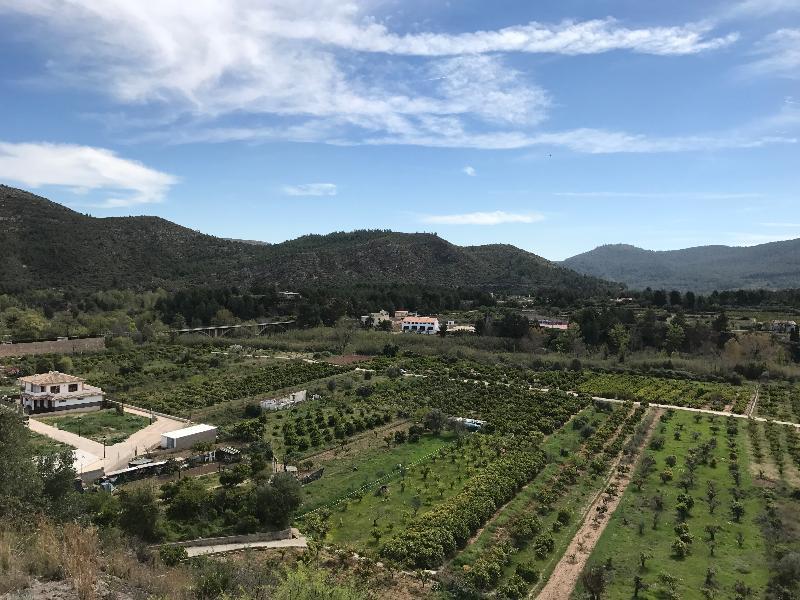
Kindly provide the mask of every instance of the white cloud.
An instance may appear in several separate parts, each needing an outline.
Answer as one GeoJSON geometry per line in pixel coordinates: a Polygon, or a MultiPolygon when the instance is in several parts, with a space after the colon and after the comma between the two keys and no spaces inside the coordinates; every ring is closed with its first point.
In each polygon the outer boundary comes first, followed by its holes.
{"type": "Polygon", "coordinates": [[[474,167],[468,165],[468,166],[463,167],[462,172],[468,176],[472,177],[476,177],[477,173],[474,167]]]}
{"type": "Polygon", "coordinates": [[[421,218],[422,222],[431,224],[452,225],[495,225],[509,223],[532,223],[544,220],[544,216],[536,213],[511,213],[503,211],[493,211],[491,212],[476,212],[460,214],[440,215],[427,215],[421,218]]]}
{"type": "Polygon", "coordinates": [[[283,186],[282,190],[284,194],[291,196],[335,196],[338,192],[337,185],[332,183],[307,183],[309,184],[289,185],[283,186]]]}
{"type": "MultiPolygon", "coordinates": [[[[126,106],[145,107],[167,122],[158,135],[168,141],[285,140],[360,143],[369,138],[397,143],[464,144],[473,147],[518,147],[530,144],[520,132],[544,121],[551,103],[547,93],[530,80],[530,75],[510,67],[501,53],[537,53],[575,55],[622,51],[659,55],[690,55],[722,48],[736,41],[736,32],[714,37],[708,24],[630,28],[613,19],[520,24],[496,30],[455,33],[396,33],[370,12],[378,3],[371,0],[194,0],[189,8],[184,0],[133,2],[122,0],[85,0],[66,4],[61,0],[6,0],[0,3],[0,13],[26,16],[35,30],[29,38],[41,40],[50,74],[65,83],[99,90],[126,106]],[[482,138],[471,132],[489,128],[494,132],[482,138]]],[[[151,127],[133,137],[155,135],[151,127]]]]}
{"type": "Polygon", "coordinates": [[[756,45],[754,53],[758,58],[742,67],[742,71],[745,75],[754,76],[780,76],[795,79],[800,78],[800,29],[781,29],[768,35],[756,45]]]}
{"type": "Polygon", "coordinates": [[[76,194],[83,195],[91,191],[102,191],[109,195],[101,206],[108,207],[121,207],[162,201],[170,187],[179,181],[176,177],[145,166],[140,162],[121,158],[108,149],[77,145],[42,143],[14,143],[0,142],[0,179],[15,182],[34,189],[44,186],[64,186],[76,194]]]}
{"type": "Polygon", "coordinates": [[[530,148],[540,146],[552,148],[562,148],[577,153],[600,154],[633,153],[664,153],[756,148],[774,144],[794,144],[798,142],[797,137],[785,135],[767,135],[759,132],[741,133],[735,132],[703,135],[660,137],[597,129],[584,128],[561,131],[528,134],[520,131],[496,132],[476,134],[460,132],[450,136],[433,136],[420,133],[403,136],[388,136],[367,139],[365,143],[378,145],[391,144],[502,150],[530,148]]]}

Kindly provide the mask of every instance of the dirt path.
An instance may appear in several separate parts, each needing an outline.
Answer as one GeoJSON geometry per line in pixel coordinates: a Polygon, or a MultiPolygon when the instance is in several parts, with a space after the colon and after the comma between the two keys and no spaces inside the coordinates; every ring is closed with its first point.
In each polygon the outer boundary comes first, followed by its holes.
{"type": "Polygon", "coordinates": [[[749,405],[745,411],[745,414],[750,418],[755,412],[760,395],[760,387],[757,385],[754,393],[749,404],[749,405]]]}
{"type": "MultiPolygon", "coordinates": [[[[594,548],[619,504],[633,476],[634,467],[624,474],[617,473],[617,467],[622,459],[622,454],[614,462],[609,482],[616,484],[618,494],[609,497],[605,493],[605,488],[598,492],[585,514],[583,522],[544,587],[538,595],[536,600],[565,600],[570,597],[587,562],[594,548]],[[605,504],[606,512],[602,515],[597,509],[605,504]]],[[[661,410],[657,409],[649,430],[637,454],[637,461],[641,450],[645,447],[657,425],[661,410]]]]}

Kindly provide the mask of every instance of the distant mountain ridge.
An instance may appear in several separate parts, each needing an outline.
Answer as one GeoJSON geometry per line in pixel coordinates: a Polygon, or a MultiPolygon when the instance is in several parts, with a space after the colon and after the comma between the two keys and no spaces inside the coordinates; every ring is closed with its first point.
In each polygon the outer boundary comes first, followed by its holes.
{"type": "Polygon", "coordinates": [[[671,251],[652,251],[625,244],[604,245],[566,260],[560,264],[581,273],[622,283],[633,289],[659,288],[706,293],[716,290],[747,289],[777,289],[800,288],[800,238],[746,247],[738,247],[719,245],[703,246],[671,251]]]}
{"type": "Polygon", "coordinates": [[[459,247],[433,234],[413,234],[384,231],[359,231],[305,236],[279,244],[262,244],[212,237],[156,217],[120,217],[98,218],[85,215],[22,190],[0,185],[0,291],[52,288],[95,290],[127,288],[150,289],[158,286],[173,289],[193,285],[214,286],[268,283],[287,288],[313,285],[410,284],[529,291],[569,288],[573,293],[585,294],[616,289],[615,285],[575,272],[510,245],[459,247]]]}

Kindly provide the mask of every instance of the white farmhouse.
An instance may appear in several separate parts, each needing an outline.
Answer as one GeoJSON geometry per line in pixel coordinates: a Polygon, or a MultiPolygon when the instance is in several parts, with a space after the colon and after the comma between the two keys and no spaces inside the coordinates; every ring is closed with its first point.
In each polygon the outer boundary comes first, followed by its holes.
{"type": "Polygon", "coordinates": [[[98,407],[102,405],[104,398],[104,392],[99,388],[86,384],[84,379],[55,371],[26,377],[22,377],[17,380],[21,386],[21,403],[26,413],[31,414],[98,407]]]}
{"type": "Polygon", "coordinates": [[[379,312],[374,312],[366,315],[362,315],[360,319],[362,326],[370,325],[375,328],[379,328],[384,321],[392,322],[392,319],[388,312],[384,310],[380,310],[379,312]]]}
{"type": "Polygon", "coordinates": [[[402,332],[420,333],[425,334],[437,334],[440,330],[438,318],[428,317],[408,316],[403,319],[401,323],[402,332]]]}
{"type": "Polygon", "coordinates": [[[262,410],[273,411],[286,409],[296,404],[303,402],[307,399],[307,390],[303,390],[291,393],[287,396],[280,398],[261,400],[260,405],[262,410]]]}

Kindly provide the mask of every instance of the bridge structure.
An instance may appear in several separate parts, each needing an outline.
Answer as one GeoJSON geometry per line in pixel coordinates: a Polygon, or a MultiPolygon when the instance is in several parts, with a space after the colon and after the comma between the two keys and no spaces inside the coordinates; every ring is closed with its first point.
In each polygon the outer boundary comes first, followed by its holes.
{"type": "Polygon", "coordinates": [[[288,320],[246,324],[211,326],[203,327],[170,330],[170,334],[177,336],[184,335],[204,335],[212,338],[242,336],[259,336],[279,331],[285,331],[296,322],[293,318],[288,320]]]}

